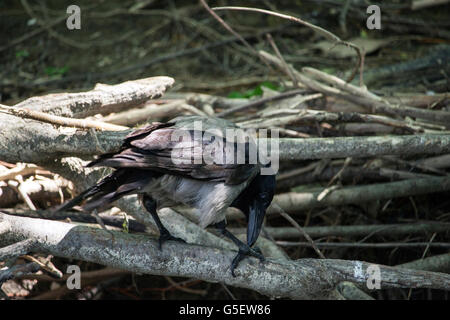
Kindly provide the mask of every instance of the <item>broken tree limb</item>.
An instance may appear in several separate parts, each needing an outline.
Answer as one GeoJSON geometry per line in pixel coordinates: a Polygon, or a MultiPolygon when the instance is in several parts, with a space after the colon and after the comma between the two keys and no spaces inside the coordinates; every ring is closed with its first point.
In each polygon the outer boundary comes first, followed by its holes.
{"type": "MultiPolygon", "coordinates": [[[[56,256],[65,257],[102,264],[111,267],[142,273],[195,278],[213,282],[221,282],[230,285],[252,289],[271,297],[282,297],[302,299],[327,298],[329,293],[340,281],[350,281],[362,284],[367,283],[368,277],[367,268],[374,264],[358,261],[319,259],[302,259],[295,261],[271,260],[261,263],[257,259],[249,258],[242,261],[236,271],[238,275],[235,279],[228,270],[232,258],[235,253],[231,251],[194,245],[189,245],[167,242],[164,246],[163,251],[159,251],[157,241],[144,236],[78,226],[66,223],[19,217],[0,214],[0,221],[7,221],[10,225],[10,232],[1,236],[0,241],[4,245],[30,238],[37,240],[33,251],[47,253],[56,256]]],[[[406,287],[450,290],[450,275],[439,273],[394,268],[381,265],[375,265],[380,268],[381,280],[381,288],[406,287]]]]}
{"type": "Polygon", "coordinates": [[[169,88],[173,85],[174,79],[169,77],[161,76],[128,81],[115,85],[97,84],[93,90],[85,92],[73,93],[63,93],[51,94],[39,97],[33,97],[13,106],[19,108],[25,108],[64,117],[82,118],[96,114],[107,114],[113,112],[123,111],[125,109],[139,105],[150,99],[158,98],[169,88]]]}

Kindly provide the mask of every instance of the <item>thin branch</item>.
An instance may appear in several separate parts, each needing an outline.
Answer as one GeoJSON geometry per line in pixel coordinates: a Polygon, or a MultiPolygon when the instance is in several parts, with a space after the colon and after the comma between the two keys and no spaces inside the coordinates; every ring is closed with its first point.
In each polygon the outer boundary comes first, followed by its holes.
{"type": "MultiPolygon", "coordinates": [[[[316,238],[333,236],[336,237],[357,237],[370,235],[391,236],[389,237],[405,235],[423,235],[436,232],[441,233],[450,232],[450,223],[436,222],[419,222],[417,223],[393,224],[365,225],[361,225],[317,226],[303,227],[304,231],[312,237],[316,238]]],[[[296,228],[290,227],[266,227],[265,229],[274,239],[292,239],[297,238],[302,235],[296,228]]],[[[230,231],[234,233],[244,233],[246,229],[244,228],[230,228],[230,231]]]]}
{"type": "Polygon", "coordinates": [[[277,56],[281,61],[284,67],[284,69],[287,74],[291,79],[293,81],[294,87],[297,87],[298,85],[298,81],[294,74],[291,71],[283,57],[280,52],[278,48],[271,35],[269,34],[266,35],[266,36],[268,40],[271,45],[277,56]]]}
{"type": "Polygon", "coordinates": [[[0,112],[20,117],[22,118],[31,119],[48,123],[63,126],[80,128],[84,129],[91,128],[98,130],[115,131],[127,130],[130,128],[123,126],[117,125],[99,121],[84,119],[77,119],[58,116],[53,115],[42,112],[32,110],[24,108],[12,107],[5,106],[0,104],[0,112]]]}
{"type": "Polygon", "coordinates": [[[50,274],[52,276],[59,279],[62,278],[63,274],[60,270],[56,268],[52,262],[50,261],[51,257],[50,255],[50,258],[42,259],[41,260],[34,257],[30,255],[25,255],[21,257],[24,258],[24,259],[38,264],[42,270],[44,270],[50,274]]]}
{"type": "Polygon", "coordinates": [[[279,100],[294,96],[300,94],[305,93],[305,89],[295,89],[297,90],[293,90],[285,92],[269,97],[262,98],[251,102],[228,109],[216,114],[217,117],[224,117],[233,113],[260,106],[265,104],[265,103],[279,100]]]}
{"type": "Polygon", "coordinates": [[[315,244],[315,243],[304,229],[293,219],[281,208],[275,203],[271,205],[279,212],[279,214],[291,223],[300,233],[304,237],[305,237],[311,246],[320,258],[325,259],[325,257],[323,254],[315,244]]]}
{"type": "Polygon", "coordinates": [[[271,68],[267,61],[258,53],[258,51],[253,48],[240,34],[235,31],[221,18],[209,7],[205,0],[200,0],[200,2],[205,9],[220,23],[223,27],[237,38],[252,52],[264,62],[269,69],[271,68]]]}
{"type": "MultiPolygon", "coordinates": [[[[438,242],[433,243],[425,242],[416,242],[412,243],[396,242],[374,243],[345,242],[329,242],[323,243],[319,242],[315,242],[315,246],[329,249],[336,248],[376,248],[381,249],[397,247],[400,248],[407,248],[426,247],[428,246],[447,249],[450,248],[450,243],[438,242]]],[[[280,241],[276,241],[277,245],[292,247],[292,246],[299,247],[313,247],[310,242],[296,242],[280,241]]]]}
{"type": "MultiPolygon", "coordinates": [[[[275,16],[280,18],[285,19],[299,23],[308,27],[312,29],[316,32],[328,39],[335,42],[337,46],[338,45],[344,45],[354,49],[357,53],[359,61],[347,81],[348,82],[352,81],[356,74],[359,69],[362,75],[363,62],[361,50],[358,46],[352,43],[345,41],[341,40],[340,38],[329,31],[296,17],[258,8],[241,7],[231,6],[225,7],[216,7],[212,10],[230,10],[249,11],[262,13],[275,16]]],[[[362,77],[360,81],[362,85],[362,77]]],[[[260,56],[260,54],[257,55],[260,56]]]]}

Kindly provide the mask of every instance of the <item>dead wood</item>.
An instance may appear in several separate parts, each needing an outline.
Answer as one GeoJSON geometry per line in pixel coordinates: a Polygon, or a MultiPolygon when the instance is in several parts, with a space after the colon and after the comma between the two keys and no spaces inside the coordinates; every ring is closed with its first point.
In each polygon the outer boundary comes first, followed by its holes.
{"type": "MultiPolygon", "coordinates": [[[[107,231],[96,228],[82,227],[60,222],[39,220],[0,214],[1,223],[8,223],[10,227],[8,232],[1,235],[2,244],[21,241],[25,238],[37,239],[33,251],[49,253],[53,255],[100,263],[111,267],[129,270],[135,272],[174,276],[192,277],[209,281],[253,289],[263,294],[273,297],[286,297],[300,299],[327,298],[330,291],[340,282],[345,280],[365,284],[369,278],[366,271],[370,264],[359,261],[316,259],[302,259],[295,261],[269,260],[263,264],[254,258],[244,260],[237,271],[239,276],[234,278],[226,270],[234,252],[221,249],[216,249],[194,245],[166,244],[163,251],[159,251],[157,241],[142,236],[119,233],[112,231],[114,238],[107,231]]],[[[376,265],[381,269],[381,288],[400,287],[450,289],[450,276],[445,274],[394,268],[380,265],[376,265]]]]}

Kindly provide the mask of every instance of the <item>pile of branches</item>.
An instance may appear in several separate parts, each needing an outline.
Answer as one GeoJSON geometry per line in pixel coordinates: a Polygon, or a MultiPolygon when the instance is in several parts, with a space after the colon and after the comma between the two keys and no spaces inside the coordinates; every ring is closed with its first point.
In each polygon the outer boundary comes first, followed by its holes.
{"type": "MultiPolygon", "coordinates": [[[[450,289],[449,216],[445,212],[448,208],[450,152],[450,112],[445,109],[449,102],[447,95],[398,95],[387,98],[369,91],[361,82],[359,86],[337,77],[312,68],[297,70],[286,62],[272,40],[274,54],[255,50],[255,55],[287,76],[287,90],[281,93],[267,88],[261,99],[232,99],[196,93],[163,93],[175,83],[171,77],[157,77],[130,81],[111,86],[99,84],[91,91],[76,93],[62,93],[30,98],[14,106],[0,105],[0,158],[3,167],[0,176],[2,196],[14,190],[19,196],[1,207],[12,207],[22,199],[27,207],[0,210],[0,261],[6,268],[0,271],[0,283],[42,269],[54,277],[65,279],[63,273],[48,260],[44,262],[28,254],[35,253],[92,262],[107,266],[96,279],[115,276],[128,272],[191,278],[254,290],[266,296],[299,299],[372,299],[370,283],[374,266],[380,271],[379,288],[411,288],[450,289]],[[142,210],[133,195],[119,200],[112,212],[91,217],[75,212],[63,212],[56,216],[46,209],[56,203],[60,203],[71,193],[79,192],[93,184],[108,172],[103,169],[84,168],[83,164],[98,154],[115,151],[134,126],[151,121],[163,121],[181,114],[194,114],[228,118],[242,128],[270,128],[280,131],[279,156],[281,164],[276,195],[268,213],[263,233],[257,244],[268,258],[264,264],[250,257],[241,263],[234,278],[227,269],[234,253],[232,244],[208,230],[199,228],[191,211],[184,207],[161,209],[161,219],[173,235],[187,240],[188,244],[168,243],[161,252],[156,241],[157,229],[151,217],[142,210]],[[360,247],[369,250],[392,249],[390,256],[399,256],[391,260],[374,255],[368,263],[347,257],[360,247]],[[428,213],[417,199],[432,194],[445,200],[441,205],[427,204],[434,213],[428,213]],[[29,263],[16,265],[17,257],[26,257],[29,263]],[[406,259],[397,252],[415,249],[406,259]],[[32,182],[39,185],[38,193],[26,184],[32,182]],[[406,198],[410,207],[395,201],[406,198]],[[96,221],[109,230],[92,226],[96,221]]],[[[231,231],[245,237],[240,213],[230,209],[227,218],[235,228],[231,231]]],[[[313,25],[314,30],[342,44],[358,48],[313,25]]],[[[362,54],[356,69],[362,68],[362,54]]],[[[64,287],[57,294],[68,293],[64,287]]]]}

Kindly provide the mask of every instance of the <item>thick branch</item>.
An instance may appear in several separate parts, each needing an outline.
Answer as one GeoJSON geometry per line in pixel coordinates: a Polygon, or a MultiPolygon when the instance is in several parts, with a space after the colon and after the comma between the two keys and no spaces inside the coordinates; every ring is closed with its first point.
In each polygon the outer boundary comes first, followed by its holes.
{"type": "Polygon", "coordinates": [[[408,156],[420,154],[426,154],[443,153],[450,149],[450,134],[424,134],[422,135],[388,136],[358,137],[315,138],[302,140],[288,138],[280,139],[279,147],[281,160],[297,160],[314,159],[335,158],[356,157],[354,158],[376,156],[390,154],[408,156]]]}
{"type": "MultiPolygon", "coordinates": [[[[0,121],[3,125],[0,131],[0,159],[9,162],[24,162],[42,164],[54,159],[69,156],[74,156],[84,158],[91,158],[95,155],[116,150],[120,147],[123,139],[130,131],[110,132],[98,132],[78,130],[71,128],[56,128],[49,124],[42,123],[32,120],[25,120],[13,116],[0,114],[0,121]]],[[[391,154],[392,155],[406,155],[450,153],[450,134],[422,134],[420,135],[390,136],[355,137],[319,138],[305,139],[283,138],[279,139],[279,154],[280,160],[295,160],[356,157],[367,157],[391,154]]],[[[266,144],[270,145],[270,141],[266,144]]]]}
{"type": "Polygon", "coordinates": [[[129,81],[115,85],[97,84],[93,90],[87,92],[73,93],[63,93],[51,94],[39,97],[32,97],[14,106],[24,108],[60,116],[69,117],[82,118],[99,113],[106,114],[113,112],[123,111],[126,108],[136,106],[150,99],[158,98],[169,88],[173,85],[174,79],[168,77],[162,76],[129,81]]]}
{"type": "MultiPolygon", "coordinates": [[[[257,259],[250,258],[243,261],[237,270],[238,275],[235,279],[228,270],[231,260],[235,253],[225,250],[198,246],[169,243],[165,244],[163,250],[159,251],[157,242],[145,236],[133,235],[117,232],[110,233],[101,229],[77,226],[66,223],[11,216],[0,214],[2,220],[10,222],[11,231],[0,238],[3,243],[20,241],[30,237],[36,240],[35,251],[43,252],[62,257],[68,257],[98,263],[117,268],[143,273],[174,276],[191,277],[213,282],[223,282],[230,285],[253,289],[265,295],[298,299],[324,298],[340,281],[350,281],[365,284],[368,277],[367,269],[371,264],[359,261],[302,259],[295,261],[272,260],[261,263],[257,259]]],[[[429,288],[450,290],[450,275],[438,273],[400,269],[379,265],[381,273],[381,288],[398,287],[429,288]]]]}
{"type": "Polygon", "coordinates": [[[94,131],[82,130],[78,130],[74,128],[62,127],[57,128],[50,124],[24,119],[9,115],[0,114],[0,123],[2,123],[0,130],[0,159],[12,163],[21,162],[47,164],[57,158],[68,156],[77,155],[83,157],[92,157],[92,155],[119,148],[122,140],[130,130],[117,132],[105,132],[99,133],[94,131]]]}

